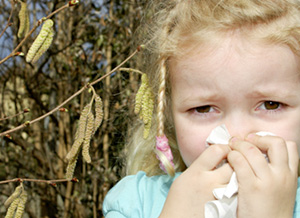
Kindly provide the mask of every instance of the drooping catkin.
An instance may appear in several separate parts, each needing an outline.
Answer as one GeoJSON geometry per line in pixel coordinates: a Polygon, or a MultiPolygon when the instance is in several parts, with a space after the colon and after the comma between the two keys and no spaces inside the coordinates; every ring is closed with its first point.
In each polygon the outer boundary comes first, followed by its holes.
{"type": "Polygon", "coordinates": [[[19,196],[18,198],[14,199],[10,205],[7,211],[5,218],[13,218],[14,215],[17,207],[20,201],[20,200],[19,196]]]}
{"type": "Polygon", "coordinates": [[[15,190],[11,196],[5,201],[4,206],[7,208],[15,199],[19,197],[22,191],[22,186],[20,185],[18,186],[17,186],[15,190]]]}
{"type": "Polygon", "coordinates": [[[78,152],[69,160],[66,172],[66,179],[71,180],[73,179],[73,177],[77,161],[80,149],[79,151],[78,149],[78,152]]]}
{"type": "Polygon", "coordinates": [[[143,136],[145,140],[149,135],[150,129],[151,129],[152,121],[152,116],[154,108],[154,96],[152,92],[150,90],[149,95],[148,104],[147,108],[144,109],[148,111],[145,114],[144,120],[145,119],[147,120],[145,121],[144,122],[144,131],[143,136]]]}
{"type": "Polygon", "coordinates": [[[66,157],[67,160],[71,160],[76,154],[80,149],[82,144],[83,140],[82,141],[78,140],[75,140],[72,146],[70,151],[69,152],[66,157]]]}
{"type": "Polygon", "coordinates": [[[21,218],[23,215],[25,207],[25,205],[27,201],[27,192],[23,189],[22,193],[21,193],[19,202],[17,208],[15,216],[15,218],[21,218]]]}
{"type": "Polygon", "coordinates": [[[151,118],[152,117],[151,108],[149,108],[151,105],[151,90],[149,89],[147,89],[145,94],[143,98],[142,105],[143,110],[141,111],[143,112],[142,115],[143,120],[144,124],[147,124],[151,118]]]}
{"type": "Polygon", "coordinates": [[[87,123],[88,114],[92,112],[90,112],[91,108],[91,104],[87,104],[83,109],[80,116],[79,122],[76,133],[76,137],[74,142],[69,152],[66,157],[67,160],[71,160],[78,152],[80,148],[82,143],[84,140],[87,123]]]}
{"type": "MultiPolygon", "coordinates": [[[[139,114],[139,119],[142,120],[143,120],[143,116],[144,112],[143,109],[144,111],[145,107],[142,107],[143,104],[142,103],[141,107],[139,114]]],[[[143,103],[143,101],[141,102],[143,103]]],[[[143,100],[143,99],[142,98],[142,100],[143,100]]]]}
{"type": "Polygon", "coordinates": [[[94,97],[95,103],[95,113],[96,115],[95,118],[91,110],[92,108],[92,102],[85,106],[81,113],[78,127],[76,133],[75,140],[70,151],[66,157],[69,161],[67,168],[66,177],[67,179],[71,180],[73,176],[76,165],[77,160],[81,147],[82,151],[83,158],[87,163],[91,163],[91,159],[89,151],[90,147],[90,142],[92,137],[101,124],[103,117],[103,104],[101,98],[96,94],[95,99],[94,97]]]}
{"type": "Polygon", "coordinates": [[[143,120],[144,126],[144,130],[143,137],[146,139],[148,136],[151,128],[151,124],[154,106],[154,96],[150,87],[148,83],[148,79],[146,74],[142,74],[142,83],[136,95],[135,109],[135,113],[139,114],[139,119],[143,120]]]}
{"type": "Polygon", "coordinates": [[[31,46],[27,54],[26,59],[27,62],[33,62],[34,59],[35,61],[44,53],[41,51],[45,51],[44,52],[48,49],[51,44],[53,37],[53,32],[52,25],[53,27],[53,22],[51,19],[47,19],[44,23],[42,27],[40,32],[35,40],[31,46]],[[40,51],[38,50],[43,49],[40,51]],[[38,55],[37,56],[37,57],[34,56],[38,55]]]}
{"type": "Polygon", "coordinates": [[[142,82],[140,87],[136,95],[135,102],[135,113],[138,114],[140,112],[142,104],[142,100],[145,93],[148,87],[148,78],[146,74],[144,73],[141,78],[142,82]]]}
{"type": "Polygon", "coordinates": [[[86,130],[83,144],[82,153],[84,159],[87,163],[91,163],[91,158],[89,153],[90,143],[91,138],[93,134],[94,130],[95,122],[94,117],[95,116],[91,113],[88,114],[86,130]]]}
{"type": "Polygon", "coordinates": [[[95,123],[94,132],[97,131],[97,130],[101,124],[103,119],[103,104],[101,99],[100,96],[96,95],[95,100],[95,123]]]}
{"type": "Polygon", "coordinates": [[[151,122],[148,123],[144,125],[143,138],[146,139],[148,138],[150,132],[151,126],[151,122]]]}
{"type": "Polygon", "coordinates": [[[83,140],[85,135],[86,126],[87,124],[88,114],[91,113],[91,105],[90,103],[86,105],[83,109],[80,116],[78,128],[78,139],[83,140]]]}
{"type": "Polygon", "coordinates": [[[30,24],[28,12],[27,7],[27,3],[20,1],[21,5],[21,8],[18,15],[19,17],[19,21],[20,23],[18,31],[18,38],[21,38],[28,33],[30,28],[30,24]]]}
{"type": "Polygon", "coordinates": [[[46,52],[52,43],[54,34],[54,31],[52,27],[49,31],[49,33],[46,38],[44,42],[40,48],[37,52],[33,59],[32,59],[31,63],[36,63],[39,58],[46,52]]]}

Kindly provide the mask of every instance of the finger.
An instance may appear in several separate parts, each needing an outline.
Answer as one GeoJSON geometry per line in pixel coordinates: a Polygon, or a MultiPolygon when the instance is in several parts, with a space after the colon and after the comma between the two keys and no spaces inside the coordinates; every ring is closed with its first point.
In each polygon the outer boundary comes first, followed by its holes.
{"type": "Polygon", "coordinates": [[[287,144],[287,148],[289,160],[289,166],[292,172],[296,173],[297,171],[298,173],[299,157],[297,145],[296,143],[291,141],[287,141],[286,144],[287,144]]]}
{"type": "Polygon", "coordinates": [[[212,145],[202,152],[202,153],[195,161],[190,167],[197,167],[198,169],[207,171],[214,170],[222,161],[222,160],[226,159],[228,154],[230,151],[230,149],[228,145],[212,145]]]}
{"type": "MultiPolygon", "coordinates": [[[[252,174],[256,175],[257,177],[261,178],[269,174],[270,170],[267,162],[264,155],[263,154],[255,145],[247,141],[241,140],[237,138],[232,138],[229,143],[231,148],[234,150],[239,152],[244,157],[242,160],[240,156],[238,161],[242,161],[244,159],[246,160],[249,167],[248,168],[252,169],[252,174]]],[[[241,163],[241,165],[245,167],[246,163],[242,162],[241,163]]],[[[235,165],[235,168],[240,167],[239,165],[235,165]]]]}
{"type": "Polygon", "coordinates": [[[237,178],[237,180],[240,182],[244,182],[246,181],[250,183],[255,179],[255,175],[247,160],[245,158],[240,152],[233,150],[228,155],[228,160],[229,164],[234,168],[232,169],[236,172],[237,178]]]}
{"type": "Polygon", "coordinates": [[[250,142],[256,146],[261,150],[267,153],[271,165],[278,167],[283,167],[288,166],[289,159],[288,154],[287,146],[285,141],[283,138],[276,136],[259,136],[255,134],[251,134],[246,137],[246,140],[250,142]]]}
{"type": "Polygon", "coordinates": [[[219,178],[218,182],[221,184],[228,184],[229,181],[232,175],[233,171],[233,169],[230,164],[226,163],[224,164],[220,167],[215,170],[216,174],[217,172],[219,176],[219,178]]]}

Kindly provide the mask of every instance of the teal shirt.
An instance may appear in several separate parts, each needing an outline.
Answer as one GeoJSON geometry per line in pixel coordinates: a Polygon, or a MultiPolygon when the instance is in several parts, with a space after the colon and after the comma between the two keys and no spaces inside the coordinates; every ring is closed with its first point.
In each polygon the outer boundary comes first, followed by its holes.
{"type": "MultiPolygon", "coordinates": [[[[138,172],[136,175],[128,176],[124,178],[114,187],[110,190],[105,199],[103,206],[103,210],[105,218],[156,218],[160,215],[170,188],[173,182],[181,173],[176,173],[175,177],[173,178],[167,175],[162,175],[150,177],[146,176],[145,172],[138,172]]],[[[294,218],[300,218],[300,180],[298,177],[298,182],[297,195],[295,205],[294,214],[294,218]]]]}

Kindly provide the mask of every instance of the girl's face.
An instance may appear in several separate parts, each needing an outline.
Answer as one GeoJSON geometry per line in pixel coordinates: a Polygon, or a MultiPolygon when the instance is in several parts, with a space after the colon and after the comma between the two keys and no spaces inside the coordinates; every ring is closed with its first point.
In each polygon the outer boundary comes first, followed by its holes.
{"type": "Polygon", "coordinates": [[[172,109],[178,143],[181,155],[186,165],[190,166],[195,159],[205,150],[205,142],[211,131],[219,125],[225,124],[229,132],[233,136],[243,138],[251,132],[266,131],[271,132],[288,140],[294,141],[300,146],[300,70],[299,59],[287,46],[279,45],[270,45],[244,40],[238,37],[227,37],[217,46],[202,46],[194,49],[192,53],[178,60],[174,58],[169,61],[170,66],[172,90],[172,109]]]}

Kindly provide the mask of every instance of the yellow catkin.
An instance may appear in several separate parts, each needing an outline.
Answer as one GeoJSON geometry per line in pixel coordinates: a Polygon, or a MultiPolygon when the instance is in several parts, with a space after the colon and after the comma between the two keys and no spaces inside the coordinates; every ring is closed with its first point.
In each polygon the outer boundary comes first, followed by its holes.
{"type": "Polygon", "coordinates": [[[144,132],[143,137],[146,139],[148,137],[151,127],[152,118],[154,106],[154,96],[150,88],[151,87],[148,87],[143,96],[141,106],[141,110],[139,116],[140,119],[143,120],[144,126],[144,132]]]}
{"type": "Polygon", "coordinates": [[[17,186],[15,190],[11,196],[5,201],[4,206],[7,207],[17,198],[19,197],[22,191],[22,186],[20,185],[18,186],[17,186]]]}
{"type": "Polygon", "coordinates": [[[5,218],[13,218],[14,215],[17,207],[19,203],[20,199],[20,197],[19,197],[14,200],[13,201],[10,205],[7,211],[5,218]]]}
{"type": "Polygon", "coordinates": [[[30,21],[28,12],[27,11],[27,15],[25,19],[25,24],[24,33],[24,37],[29,33],[30,29],[30,21]]]}
{"type": "Polygon", "coordinates": [[[97,130],[101,124],[103,119],[103,104],[101,99],[100,96],[96,95],[95,100],[95,125],[94,132],[97,131],[97,130]]]}
{"type": "Polygon", "coordinates": [[[23,188],[23,190],[20,196],[20,200],[18,204],[15,216],[15,218],[21,218],[23,215],[25,207],[25,205],[27,201],[27,193],[23,188]]]}
{"type": "Polygon", "coordinates": [[[90,145],[90,141],[94,131],[94,127],[95,123],[93,114],[91,113],[88,114],[87,125],[85,135],[84,141],[83,143],[82,154],[84,159],[87,163],[91,163],[91,158],[89,152],[90,145]]]}
{"type": "Polygon", "coordinates": [[[82,139],[82,140],[84,139],[87,123],[88,115],[90,114],[91,110],[91,105],[90,103],[86,105],[83,109],[81,113],[80,120],[79,118],[78,134],[78,139],[82,139]]]}
{"type": "Polygon", "coordinates": [[[82,143],[84,140],[87,123],[87,119],[88,115],[90,112],[91,108],[91,104],[89,102],[83,109],[80,116],[79,122],[76,133],[76,137],[71,149],[68,154],[67,153],[66,159],[71,160],[78,152],[82,143]]]}
{"type": "Polygon", "coordinates": [[[143,74],[142,77],[142,82],[140,87],[136,95],[135,102],[135,113],[137,114],[139,113],[141,109],[142,101],[144,95],[148,87],[148,78],[146,74],[143,74]]]}
{"type": "Polygon", "coordinates": [[[144,125],[143,137],[144,139],[148,138],[150,132],[151,126],[151,122],[148,122],[148,123],[144,125]]]}
{"type": "Polygon", "coordinates": [[[53,28],[51,28],[48,35],[47,36],[44,42],[40,48],[35,55],[31,62],[32,64],[36,63],[39,58],[46,52],[52,43],[54,34],[54,32],[53,28]]]}
{"type": "Polygon", "coordinates": [[[150,102],[151,100],[151,91],[149,87],[146,91],[145,95],[143,96],[142,105],[142,116],[144,124],[147,124],[148,123],[150,119],[149,112],[150,111],[149,108],[151,104],[150,102]]]}
{"type": "Polygon", "coordinates": [[[76,154],[78,151],[79,150],[80,150],[83,140],[75,140],[72,146],[70,151],[69,152],[66,157],[67,160],[71,160],[76,154]]]}
{"type": "MultiPolygon", "coordinates": [[[[40,54],[39,51],[39,50],[43,45],[46,42],[48,46],[50,40],[52,42],[49,37],[52,37],[53,39],[53,32],[52,25],[53,27],[53,22],[51,19],[47,19],[44,23],[42,27],[40,32],[35,40],[31,46],[27,54],[26,59],[27,62],[31,62],[35,57],[36,53],[40,54]]],[[[46,51],[48,49],[47,47],[46,51]]]]}
{"type": "Polygon", "coordinates": [[[68,164],[66,172],[66,179],[70,180],[74,178],[73,177],[77,161],[79,153],[79,150],[75,155],[68,163],[68,164]]]}
{"type": "Polygon", "coordinates": [[[24,2],[20,1],[21,5],[21,8],[19,12],[19,21],[20,23],[18,31],[18,38],[21,38],[29,32],[30,27],[29,14],[28,16],[27,4],[24,2]]]}
{"type": "MultiPolygon", "coordinates": [[[[142,120],[143,120],[143,116],[144,112],[143,113],[144,107],[141,107],[139,114],[139,119],[142,120]]],[[[142,105],[142,104],[141,103],[141,105],[142,105]]]]}

